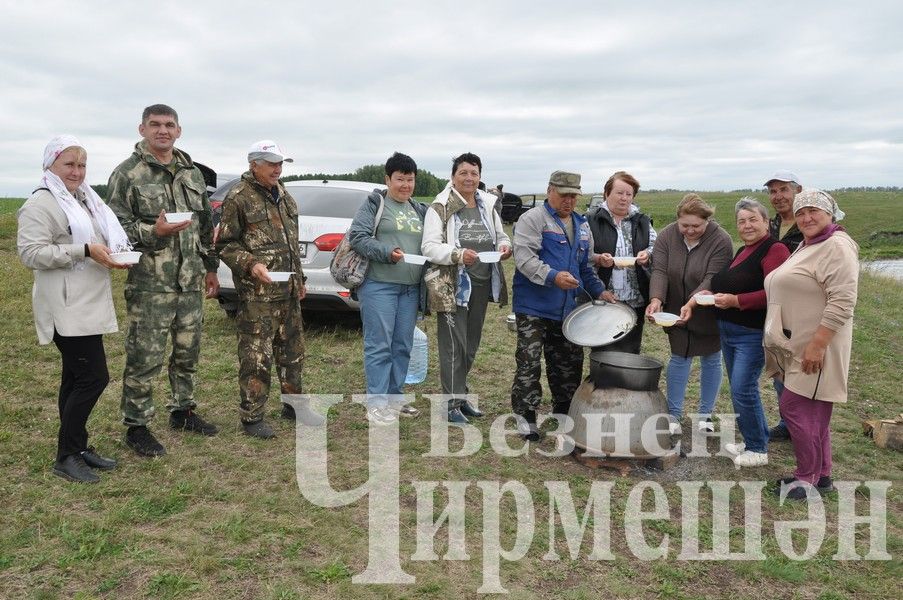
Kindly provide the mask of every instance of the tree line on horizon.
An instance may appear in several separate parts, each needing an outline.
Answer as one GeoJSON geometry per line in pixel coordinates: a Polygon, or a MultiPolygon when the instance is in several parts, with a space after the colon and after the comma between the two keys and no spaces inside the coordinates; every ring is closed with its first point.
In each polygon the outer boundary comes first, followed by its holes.
{"type": "MultiPolygon", "coordinates": [[[[377,184],[385,184],[385,165],[373,164],[360,167],[352,173],[334,174],[327,174],[323,173],[295,175],[284,177],[282,181],[287,182],[301,180],[342,180],[366,182],[377,184]]],[[[444,189],[449,180],[437,177],[428,171],[421,169],[417,169],[414,196],[421,197],[435,196],[444,189]]]]}

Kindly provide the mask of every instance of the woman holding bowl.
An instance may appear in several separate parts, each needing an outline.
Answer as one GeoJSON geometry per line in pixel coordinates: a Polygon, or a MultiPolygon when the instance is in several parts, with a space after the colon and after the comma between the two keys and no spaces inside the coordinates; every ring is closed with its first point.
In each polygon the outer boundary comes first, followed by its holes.
{"type": "Polygon", "coordinates": [[[421,291],[422,265],[404,260],[405,255],[419,255],[426,207],[413,199],[417,166],[411,157],[397,152],[385,162],[385,179],[387,190],[372,192],[357,213],[349,229],[349,241],[354,250],[369,260],[369,268],[362,284],[357,288],[364,336],[364,363],[368,401],[367,416],[371,423],[385,425],[395,423],[397,414],[414,417],[419,413],[416,409],[398,401],[401,394],[409,364],[418,310],[421,306],[421,291]],[[389,407],[390,399],[399,406],[398,412],[389,407]]]}
{"type": "Polygon", "coordinates": [[[803,241],[794,253],[764,280],[768,306],[764,329],[767,374],[783,380],[784,388],[779,400],[780,410],[790,432],[797,464],[793,476],[781,479],[776,493],[798,500],[807,498],[807,484],[824,493],[834,490],[831,478],[832,456],[829,424],[834,404],[846,402],[849,365],[852,341],[853,313],[857,300],[859,266],[857,245],[836,222],[844,217],[832,195],[818,189],[804,189],[794,197],[793,207],[796,224],[803,235],[803,241]]]}
{"type": "Polygon", "coordinates": [[[639,182],[629,173],[620,171],[613,174],[606,182],[603,189],[604,201],[598,210],[588,218],[594,241],[594,260],[599,277],[606,287],[618,300],[627,304],[636,312],[637,318],[634,328],[616,342],[603,347],[607,351],[618,351],[640,354],[645,310],[649,301],[649,279],[650,259],[657,235],[648,216],[640,211],[634,201],[640,187],[639,182]]]}
{"type": "Polygon", "coordinates": [[[510,258],[512,252],[510,239],[504,231],[499,212],[493,209],[498,199],[493,195],[479,189],[482,166],[481,159],[473,153],[464,153],[453,160],[451,181],[430,206],[425,217],[422,252],[435,267],[435,275],[427,274],[430,309],[436,312],[441,386],[443,394],[452,396],[448,403],[448,422],[455,424],[468,423],[467,417],[480,417],[484,414],[464,397],[470,392],[467,379],[479,348],[487,308],[490,301],[503,305],[507,303],[507,288],[500,261],[510,258]]]}
{"type": "Polygon", "coordinates": [[[38,342],[43,345],[53,341],[61,354],[62,374],[58,397],[60,424],[53,474],[75,482],[94,483],[100,480],[93,469],[107,470],[116,467],[116,461],[101,456],[88,444],[87,421],[109,378],[102,336],[118,329],[112,297],[109,268],[126,268],[111,258],[112,250],[129,250],[128,238],[115,216],[85,181],[87,153],[81,143],[72,135],[54,137],[45,147],[43,165],[44,173],[39,186],[18,211],[17,249],[21,262],[34,273],[32,300],[38,342]]]}
{"type": "Polygon", "coordinates": [[[661,311],[680,315],[675,325],[667,328],[671,352],[666,378],[668,412],[672,419],[670,426],[672,433],[678,432],[693,358],[699,355],[701,367],[699,429],[708,432],[715,431],[710,416],[713,410],[722,379],[719,329],[713,309],[705,307],[694,312],[696,305],[695,294],[710,289],[712,276],[730,262],[733,253],[731,239],[725,230],[712,220],[714,209],[695,193],[684,195],[677,208],[677,220],[664,228],[656,240],[652,257],[653,269],[650,285],[650,302],[646,309],[646,317],[654,321],[653,315],[661,311]]]}
{"type": "Polygon", "coordinates": [[[767,465],[768,428],[760,396],[758,380],[764,366],[765,358],[762,341],[767,302],[764,287],[765,277],[781,265],[789,255],[788,248],[769,235],[768,210],[754,198],[744,197],[734,206],[738,233],[744,245],[737,251],[732,262],[712,277],[711,293],[703,292],[706,297],[697,296],[697,303],[714,304],[721,337],[721,349],[730,384],[732,401],[743,443],[725,445],[725,450],[734,456],[735,466],[750,467],[767,465]]]}

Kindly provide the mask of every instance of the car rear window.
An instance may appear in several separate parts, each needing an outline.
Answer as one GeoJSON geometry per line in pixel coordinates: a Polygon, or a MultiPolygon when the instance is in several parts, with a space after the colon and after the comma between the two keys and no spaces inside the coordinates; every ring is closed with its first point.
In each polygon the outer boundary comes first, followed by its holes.
{"type": "Polygon", "coordinates": [[[305,215],[322,217],[353,218],[367,197],[369,193],[362,190],[354,190],[338,188],[327,188],[292,186],[285,187],[298,204],[300,215],[305,215]]]}

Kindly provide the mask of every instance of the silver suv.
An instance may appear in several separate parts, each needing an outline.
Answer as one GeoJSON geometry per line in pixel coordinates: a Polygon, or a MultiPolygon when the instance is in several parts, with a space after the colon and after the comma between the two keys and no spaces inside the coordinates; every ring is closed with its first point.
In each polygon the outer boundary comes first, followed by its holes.
{"type": "MultiPolygon", "coordinates": [[[[385,185],[362,182],[330,180],[303,180],[283,183],[298,205],[299,215],[299,240],[301,261],[305,275],[307,292],[301,307],[306,310],[324,310],[359,311],[359,303],[351,297],[350,291],[336,283],[329,272],[329,266],[335,250],[360,207],[374,189],[385,189],[385,185]]],[[[233,283],[231,270],[221,261],[218,272],[220,288],[218,301],[229,316],[234,316],[238,308],[238,297],[233,283]]],[[[226,195],[240,179],[236,178],[219,187],[209,198],[214,209],[214,223],[218,226],[221,214],[221,204],[226,195]]]]}

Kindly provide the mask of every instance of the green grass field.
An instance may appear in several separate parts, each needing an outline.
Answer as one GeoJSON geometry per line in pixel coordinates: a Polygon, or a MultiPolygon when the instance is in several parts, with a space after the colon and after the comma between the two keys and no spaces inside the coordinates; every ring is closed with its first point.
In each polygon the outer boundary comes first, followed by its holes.
{"type": "MultiPolygon", "coordinates": [[[[725,458],[686,458],[671,472],[640,471],[621,478],[615,471],[586,469],[569,458],[548,458],[532,451],[525,457],[501,458],[485,444],[475,455],[461,458],[424,457],[430,443],[427,416],[401,422],[401,566],[417,580],[411,585],[355,585],[350,579],[367,565],[368,519],[366,499],[341,508],[318,508],[303,498],[296,483],[294,426],[278,419],[279,402],[270,400],[270,417],[280,435],[269,442],[248,439],[239,432],[235,328],[214,302],[208,302],[197,393],[201,414],[218,424],[222,432],[212,439],[169,431],[164,408],[168,385],[163,375],[155,392],[160,412],[152,425],[169,454],[153,461],[137,457],[124,445],[118,408],[123,362],[123,333],[105,336],[112,380],[88,423],[94,446],[121,462],[95,486],[76,486],[51,475],[58,420],[55,407],[60,365],[56,348],[36,345],[30,302],[31,276],[15,255],[15,202],[0,200],[0,296],[4,325],[0,332],[3,368],[0,372],[0,499],[6,507],[0,525],[0,598],[261,598],[473,598],[482,582],[483,499],[476,481],[522,481],[535,505],[535,536],[524,558],[501,562],[501,581],[513,598],[791,598],[827,600],[899,597],[903,543],[902,454],[878,448],[861,434],[861,419],[890,417],[901,411],[899,356],[903,355],[903,285],[863,273],[856,312],[850,402],[836,408],[832,422],[835,480],[890,480],[886,525],[888,561],[831,559],[838,547],[838,494],[826,497],[827,528],[818,553],[806,560],[791,560],[779,548],[774,531],[775,523],[807,519],[806,506],[783,505],[765,493],[761,500],[762,561],[693,561],[681,559],[681,481],[772,481],[791,472],[794,461],[789,443],[772,444],[768,467],[739,471],[725,458]],[[415,480],[473,482],[466,492],[466,560],[417,561],[415,480]],[[562,560],[548,560],[548,493],[542,482],[556,480],[569,484],[580,516],[593,482],[611,482],[611,560],[589,560],[592,538],[589,526],[578,556],[571,559],[559,527],[554,544],[562,560]],[[661,484],[669,505],[668,513],[644,524],[642,532],[653,547],[667,537],[670,545],[664,559],[637,560],[628,545],[623,516],[637,507],[628,494],[646,480],[661,484]]],[[[308,314],[305,384],[309,393],[363,393],[361,329],[352,321],[308,314]]],[[[489,416],[476,423],[485,441],[493,417],[508,411],[515,339],[503,322],[510,309],[490,307],[483,341],[470,384],[489,416]]],[[[345,401],[329,412],[329,473],[334,489],[351,489],[367,481],[368,432],[362,408],[345,401]]],[[[900,195],[864,194],[837,195],[853,236],[874,255],[903,256],[897,245],[867,241],[873,232],[903,230],[900,195]]],[[[434,318],[424,322],[431,346],[429,376],[424,384],[410,388],[424,411],[428,403],[418,395],[439,392],[434,318]]],[[[679,194],[640,194],[639,201],[661,228],[668,222],[679,194]]],[[[744,528],[741,498],[734,489],[728,517],[732,550],[741,550],[744,528]]],[[[703,194],[718,206],[718,218],[732,232],[734,194],[703,194]]],[[[712,540],[712,501],[704,494],[699,504],[702,550],[712,540]]],[[[649,326],[644,351],[664,361],[668,354],[664,333],[649,326]]],[[[518,524],[504,501],[499,524],[505,546],[510,548],[518,524]]],[[[777,418],[774,394],[763,379],[763,396],[770,422],[777,418]]],[[[867,525],[858,525],[856,550],[864,555],[871,537],[867,525]]],[[[123,326],[122,273],[114,273],[114,296],[123,326]]],[[[868,494],[861,487],[854,504],[858,514],[868,512],[868,494]]],[[[441,557],[449,545],[446,526],[436,536],[436,551],[441,557]]],[[[730,400],[725,381],[716,411],[730,412],[730,400]]],[[[432,517],[438,517],[448,497],[440,491],[432,517]]],[[[693,407],[699,390],[691,384],[687,407],[693,407]]],[[[451,431],[453,449],[463,441],[459,431],[451,431]]],[[[796,549],[803,549],[805,535],[796,532],[796,549]]]]}

